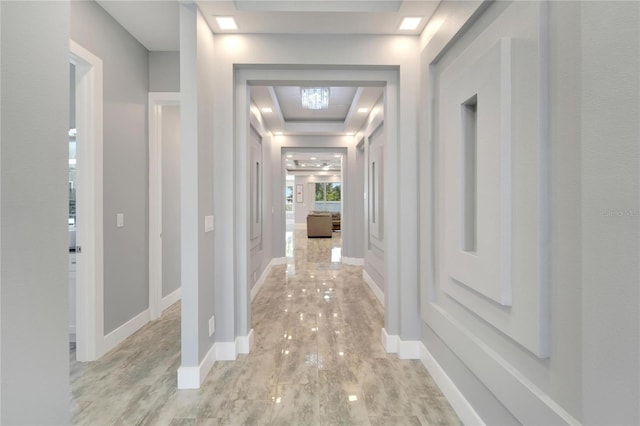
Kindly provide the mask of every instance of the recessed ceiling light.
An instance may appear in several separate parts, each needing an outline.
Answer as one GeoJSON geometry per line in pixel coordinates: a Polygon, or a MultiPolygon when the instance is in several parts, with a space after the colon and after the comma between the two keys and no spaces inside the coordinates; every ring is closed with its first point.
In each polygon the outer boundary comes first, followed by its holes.
{"type": "Polygon", "coordinates": [[[264,108],[262,108],[262,112],[266,113],[270,113],[272,112],[272,108],[266,107],[264,108]]]}
{"type": "Polygon", "coordinates": [[[339,158],[342,156],[339,154],[335,154],[334,156],[335,158],[339,158]]]}
{"type": "Polygon", "coordinates": [[[216,17],[216,20],[220,29],[221,30],[225,31],[230,30],[237,30],[238,28],[235,20],[233,17],[229,17],[219,16],[220,17],[216,17]]]}
{"type": "Polygon", "coordinates": [[[311,160],[315,160],[318,158],[314,157],[311,157],[311,160]]]}
{"type": "Polygon", "coordinates": [[[364,113],[368,112],[368,108],[364,108],[364,107],[362,108],[358,108],[358,113],[364,113]]]}
{"type": "Polygon", "coordinates": [[[402,22],[399,28],[399,30],[416,30],[422,19],[421,17],[405,17],[402,22]]]}
{"type": "Polygon", "coordinates": [[[294,156],[291,154],[287,154],[286,156],[287,158],[291,158],[294,156]]]}
{"type": "Polygon", "coordinates": [[[348,136],[352,136],[355,134],[351,132],[349,132],[345,134],[348,136]]]}

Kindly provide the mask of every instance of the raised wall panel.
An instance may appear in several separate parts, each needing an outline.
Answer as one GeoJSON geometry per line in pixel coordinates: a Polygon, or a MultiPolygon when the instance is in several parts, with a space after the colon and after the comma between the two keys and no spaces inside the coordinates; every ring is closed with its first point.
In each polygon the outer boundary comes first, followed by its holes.
{"type": "Polygon", "coordinates": [[[511,306],[511,138],[511,123],[509,119],[511,108],[511,40],[503,37],[470,66],[457,66],[457,61],[441,73],[440,94],[441,140],[444,148],[445,196],[446,267],[450,279],[445,282],[445,291],[455,285],[467,287],[503,306],[511,306]]]}
{"type": "Polygon", "coordinates": [[[547,165],[546,74],[548,66],[545,44],[547,38],[545,6],[535,2],[521,3],[515,2],[481,30],[474,28],[474,37],[460,37],[432,66],[431,91],[434,99],[430,117],[434,127],[435,206],[433,227],[436,231],[434,251],[435,270],[432,288],[427,289],[431,302],[455,317],[460,325],[479,319],[491,325],[490,329],[505,335],[539,357],[549,355],[547,252],[547,165]]]}
{"type": "Polygon", "coordinates": [[[250,204],[251,211],[250,215],[251,221],[251,232],[252,248],[261,244],[263,214],[262,197],[263,164],[262,157],[262,139],[258,132],[251,126],[250,131],[250,197],[251,197],[250,204]]]}
{"type": "Polygon", "coordinates": [[[383,124],[380,124],[372,133],[369,137],[369,158],[368,183],[369,205],[369,234],[370,248],[375,247],[383,251],[384,232],[383,205],[384,207],[383,176],[383,161],[384,139],[383,124]]]}

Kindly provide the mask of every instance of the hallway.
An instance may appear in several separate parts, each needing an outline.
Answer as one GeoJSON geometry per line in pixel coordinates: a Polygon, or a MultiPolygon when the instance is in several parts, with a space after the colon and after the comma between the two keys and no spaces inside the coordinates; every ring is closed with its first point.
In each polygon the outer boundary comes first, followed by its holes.
{"type": "Polygon", "coordinates": [[[307,239],[305,230],[296,230],[293,245],[294,256],[287,259],[289,264],[275,267],[252,304],[252,320],[256,344],[249,355],[240,355],[236,361],[217,362],[199,390],[176,390],[176,373],[180,356],[180,304],[173,305],[159,320],[148,325],[99,361],[88,364],[72,362],[71,371],[72,401],[72,423],[77,424],[175,424],[222,425],[263,424],[320,425],[339,424],[378,425],[459,424],[459,420],[419,360],[403,360],[385,353],[380,342],[380,331],[383,324],[383,308],[362,280],[362,268],[340,264],[340,233],[334,233],[333,239],[307,239]]]}

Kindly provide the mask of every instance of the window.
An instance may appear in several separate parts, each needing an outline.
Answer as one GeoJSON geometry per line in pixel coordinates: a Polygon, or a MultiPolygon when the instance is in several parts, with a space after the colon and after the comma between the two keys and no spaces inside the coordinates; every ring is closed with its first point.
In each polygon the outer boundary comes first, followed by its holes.
{"type": "Polygon", "coordinates": [[[293,196],[294,192],[293,185],[288,185],[286,186],[285,199],[285,211],[290,212],[288,211],[293,211],[293,196]]]}
{"type": "Polygon", "coordinates": [[[315,210],[320,211],[340,212],[341,208],[341,182],[322,182],[315,184],[315,210]]]}

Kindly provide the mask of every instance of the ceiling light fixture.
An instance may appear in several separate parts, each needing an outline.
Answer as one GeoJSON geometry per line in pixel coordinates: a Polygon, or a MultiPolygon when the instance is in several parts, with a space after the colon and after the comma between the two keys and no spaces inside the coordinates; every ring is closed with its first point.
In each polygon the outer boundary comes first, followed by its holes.
{"type": "Polygon", "coordinates": [[[405,17],[400,25],[399,30],[406,31],[416,30],[422,19],[421,17],[405,17]]]}
{"type": "Polygon", "coordinates": [[[219,16],[215,18],[217,22],[219,27],[222,31],[236,30],[239,28],[238,27],[234,18],[230,17],[219,16]]]}
{"type": "Polygon", "coordinates": [[[302,87],[301,90],[301,97],[302,107],[306,109],[312,110],[316,110],[327,109],[329,105],[329,87],[302,87]]]}

